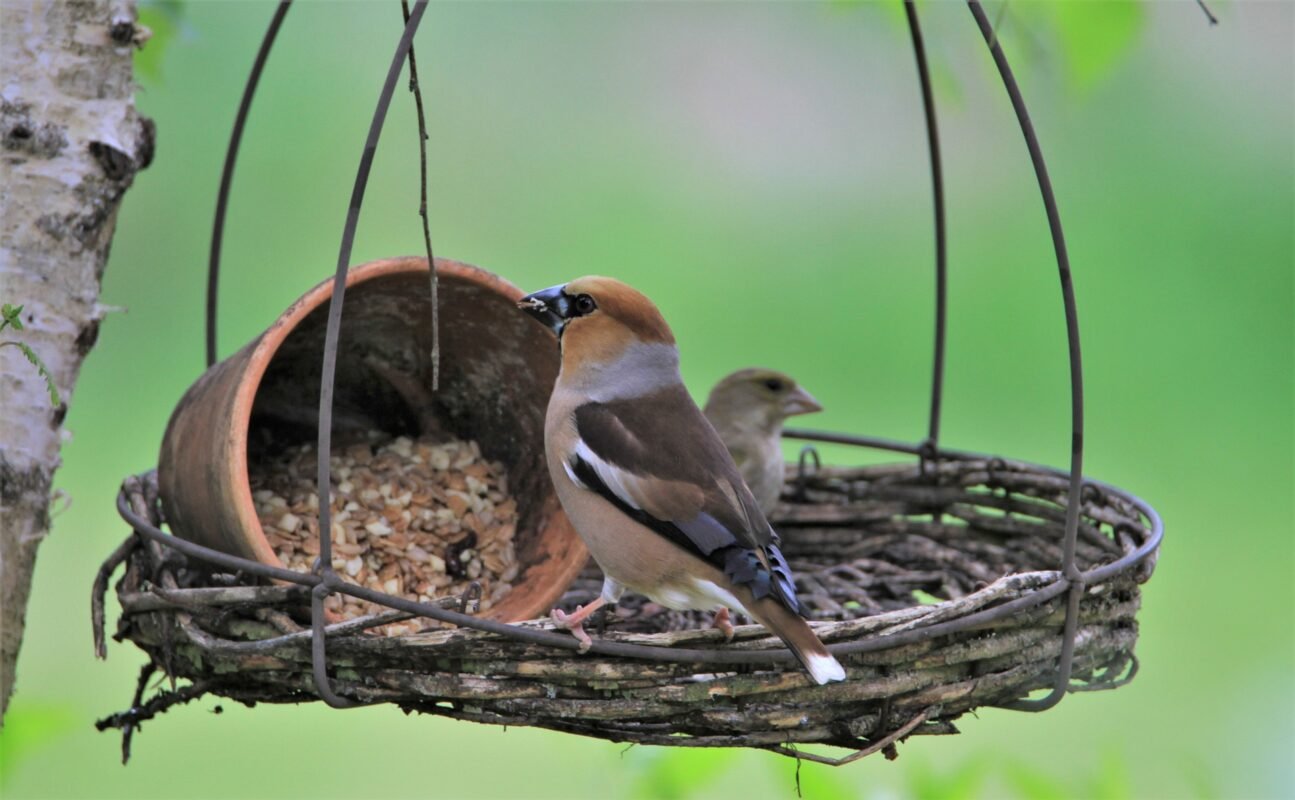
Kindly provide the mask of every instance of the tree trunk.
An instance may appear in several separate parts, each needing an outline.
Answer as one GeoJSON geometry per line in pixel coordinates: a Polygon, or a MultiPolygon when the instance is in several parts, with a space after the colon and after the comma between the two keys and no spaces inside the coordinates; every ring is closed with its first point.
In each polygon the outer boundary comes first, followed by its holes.
{"type": "Polygon", "coordinates": [[[0,340],[23,340],[43,359],[63,401],[54,408],[41,376],[16,347],[0,347],[0,538],[0,726],[13,688],[37,548],[48,531],[52,475],[58,465],[63,422],[82,361],[95,342],[104,309],[97,302],[120,199],[138,171],[149,164],[153,150],[153,125],[135,111],[132,52],[148,33],[136,27],[134,2],[119,0],[5,0],[0,3],[0,191],[0,302],[23,306],[21,331],[6,328],[0,340]]]}

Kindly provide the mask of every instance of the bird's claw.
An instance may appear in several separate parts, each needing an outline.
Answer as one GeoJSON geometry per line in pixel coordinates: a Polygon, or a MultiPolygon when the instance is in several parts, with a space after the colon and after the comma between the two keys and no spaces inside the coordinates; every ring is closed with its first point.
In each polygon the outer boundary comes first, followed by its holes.
{"type": "Polygon", "coordinates": [[[577,606],[576,612],[570,615],[558,608],[553,608],[550,614],[552,621],[559,627],[569,630],[580,643],[577,651],[581,654],[586,654],[592,646],[592,639],[583,628],[583,620],[585,616],[580,613],[584,610],[584,606],[577,606]]]}
{"type": "Polygon", "coordinates": [[[716,614],[712,622],[712,627],[721,631],[725,638],[725,642],[731,642],[735,635],[735,626],[732,624],[729,609],[723,606],[716,614]]]}

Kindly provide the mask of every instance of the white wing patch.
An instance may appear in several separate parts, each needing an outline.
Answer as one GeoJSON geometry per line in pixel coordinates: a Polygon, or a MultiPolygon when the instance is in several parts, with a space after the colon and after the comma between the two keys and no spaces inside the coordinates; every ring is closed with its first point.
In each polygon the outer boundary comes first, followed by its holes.
{"type": "MultiPolygon", "coordinates": [[[[625,481],[630,475],[619,468],[609,464],[594,453],[582,439],[578,439],[575,451],[576,457],[587,463],[603,483],[615,496],[635,510],[643,510],[641,505],[627,488],[625,481]]],[[[567,471],[574,479],[572,467],[564,462],[567,471]]],[[[581,486],[585,484],[578,482],[581,486]]]]}
{"type": "Polygon", "coordinates": [[[571,482],[580,488],[589,490],[589,487],[578,478],[569,460],[564,459],[562,463],[566,473],[571,482]]]}

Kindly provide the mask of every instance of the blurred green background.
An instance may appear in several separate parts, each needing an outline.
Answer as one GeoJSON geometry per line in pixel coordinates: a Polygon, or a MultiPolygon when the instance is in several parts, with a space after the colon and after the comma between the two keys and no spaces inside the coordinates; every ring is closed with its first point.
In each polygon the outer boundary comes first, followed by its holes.
{"type": "MultiPolygon", "coordinates": [[[[1076,695],[1040,716],[990,710],[961,720],[962,736],[909,740],[894,764],[877,758],[837,770],[806,764],[799,771],[805,797],[1274,797],[1295,793],[1295,582],[1292,440],[1293,136],[1293,4],[1220,4],[1213,29],[1192,2],[1135,5],[1013,3],[1001,18],[1004,46],[1020,72],[1067,225],[1082,325],[1088,410],[1086,472],[1144,496],[1163,513],[1168,531],[1158,570],[1145,592],[1137,680],[1116,692],[1076,695]]],[[[431,212],[437,253],[480,265],[532,290],[593,271],[625,278],[657,300],[680,338],[685,376],[697,395],[730,369],[758,363],[790,371],[827,406],[813,426],[914,440],[924,435],[930,360],[933,282],[929,179],[916,74],[898,4],[452,4],[433,4],[417,41],[431,123],[431,212]]],[[[102,301],[123,310],[110,316],[77,384],[58,486],[70,497],[40,555],[14,702],[0,741],[0,793],[5,797],[794,797],[796,763],[765,753],[635,749],[553,733],[406,716],[393,708],[243,707],[209,698],[145,724],[123,769],[117,735],[95,733],[92,721],[127,706],[142,654],[115,644],[105,664],[92,658],[87,597],[95,568],[127,532],[112,508],[120,478],[152,466],[170,408],[201,371],[204,269],[219,170],[239,94],[272,4],[189,2],[145,9],[159,37],[141,57],[140,108],[159,124],[158,157],[124,199],[102,301]]],[[[1068,461],[1069,407],[1063,316],[1043,210],[1017,125],[966,8],[946,2],[921,5],[937,78],[948,185],[951,300],[945,443],[1063,466],[1068,461]]],[[[333,267],[356,161],[400,22],[397,4],[302,3],[290,13],[252,113],[233,190],[221,291],[220,353],[237,349],[333,267]]],[[[419,253],[416,119],[402,87],[380,144],[353,259],[419,253]]],[[[876,456],[837,449],[836,461],[876,456]]]]}

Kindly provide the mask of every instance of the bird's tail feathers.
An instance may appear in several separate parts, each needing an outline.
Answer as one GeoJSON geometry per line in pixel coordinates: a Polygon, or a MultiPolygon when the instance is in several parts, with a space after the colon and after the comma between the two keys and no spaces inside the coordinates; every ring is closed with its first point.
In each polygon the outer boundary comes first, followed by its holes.
{"type": "Polygon", "coordinates": [[[763,598],[748,606],[747,610],[762,624],[777,635],[784,641],[816,683],[821,685],[834,681],[844,681],[846,677],[845,669],[818,638],[804,619],[771,598],[763,598]]]}

